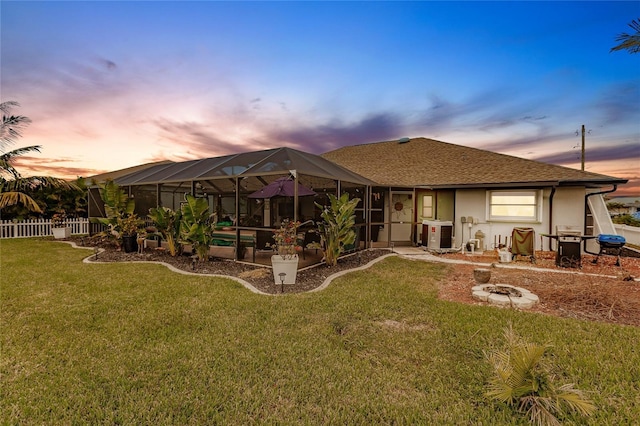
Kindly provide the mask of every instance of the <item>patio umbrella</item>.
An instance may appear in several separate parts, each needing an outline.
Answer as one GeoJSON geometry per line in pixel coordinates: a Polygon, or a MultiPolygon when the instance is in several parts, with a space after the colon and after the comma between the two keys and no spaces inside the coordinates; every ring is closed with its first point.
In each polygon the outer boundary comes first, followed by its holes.
{"type": "MultiPolygon", "coordinates": [[[[295,195],[294,193],[295,189],[294,182],[290,177],[281,177],[257,191],[249,195],[248,198],[270,198],[280,196],[287,196],[291,197],[295,195]]],[[[313,196],[317,195],[314,191],[298,183],[298,196],[313,196]]]]}

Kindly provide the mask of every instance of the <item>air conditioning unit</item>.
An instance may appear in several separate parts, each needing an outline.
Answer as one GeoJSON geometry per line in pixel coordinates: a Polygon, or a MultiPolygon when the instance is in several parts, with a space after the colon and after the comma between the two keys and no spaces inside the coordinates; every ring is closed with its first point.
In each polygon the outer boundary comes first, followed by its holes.
{"type": "Polygon", "coordinates": [[[453,223],[450,221],[442,221],[436,220],[432,221],[426,220],[422,224],[422,244],[428,249],[443,249],[452,247],[453,231],[453,223]]]}

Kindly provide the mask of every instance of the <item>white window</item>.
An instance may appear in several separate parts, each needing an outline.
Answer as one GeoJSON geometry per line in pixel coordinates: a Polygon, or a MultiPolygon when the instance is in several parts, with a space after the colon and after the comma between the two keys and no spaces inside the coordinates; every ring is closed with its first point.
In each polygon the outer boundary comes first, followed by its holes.
{"type": "Polygon", "coordinates": [[[432,218],[434,217],[433,212],[433,195],[425,195],[423,196],[422,211],[422,217],[425,218],[432,218]]]}
{"type": "Polygon", "coordinates": [[[487,191],[488,205],[488,216],[490,220],[501,221],[535,222],[539,220],[539,213],[541,210],[541,201],[540,192],[535,190],[529,191],[487,191]]]}

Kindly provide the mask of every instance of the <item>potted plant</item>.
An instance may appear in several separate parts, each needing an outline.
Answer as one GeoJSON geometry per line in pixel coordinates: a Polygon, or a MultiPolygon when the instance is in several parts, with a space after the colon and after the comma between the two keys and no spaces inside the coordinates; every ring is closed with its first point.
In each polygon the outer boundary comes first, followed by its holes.
{"type": "Polygon", "coordinates": [[[127,253],[136,252],[138,249],[137,237],[138,231],[141,225],[141,222],[136,214],[130,214],[118,220],[118,227],[122,241],[123,250],[127,253]]]}
{"type": "Polygon", "coordinates": [[[71,228],[66,225],[66,221],[67,217],[64,212],[58,212],[53,215],[51,220],[52,232],[55,239],[62,239],[70,237],[71,233],[71,228]]]}
{"type": "Polygon", "coordinates": [[[298,243],[297,232],[300,222],[292,221],[285,219],[282,223],[279,229],[274,230],[274,239],[273,250],[278,253],[271,256],[275,284],[295,284],[299,259],[297,254],[301,247],[298,243]]]}

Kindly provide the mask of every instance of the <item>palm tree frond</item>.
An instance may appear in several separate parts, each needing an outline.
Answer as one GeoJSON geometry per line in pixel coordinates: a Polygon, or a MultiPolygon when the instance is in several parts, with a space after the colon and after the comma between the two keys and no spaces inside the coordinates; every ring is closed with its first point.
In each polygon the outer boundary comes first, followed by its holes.
{"type": "Polygon", "coordinates": [[[3,153],[0,157],[1,158],[7,161],[11,161],[13,158],[32,152],[40,152],[41,145],[34,145],[32,146],[22,147],[3,153]]]}
{"type": "Polygon", "coordinates": [[[517,405],[518,411],[525,413],[529,416],[531,423],[541,425],[556,425],[560,424],[555,415],[565,415],[569,411],[574,412],[587,416],[591,415],[596,408],[583,394],[580,390],[574,388],[572,383],[558,386],[553,383],[549,371],[543,363],[543,357],[550,346],[525,342],[516,335],[510,325],[504,332],[507,343],[506,348],[484,355],[492,365],[495,374],[489,379],[485,395],[492,399],[505,403],[510,406],[517,405]]]}
{"type": "Polygon", "coordinates": [[[0,192],[0,209],[10,206],[21,204],[26,208],[34,212],[38,213],[42,213],[41,209],[37,202],[32,198],[26,194],[22,192],[12,191],[6,192],[0,192]]]}
{"type": "Polygon", "coordinates": [[[625,33],[621,33],[615,40],[620,43],[609,50],[610,52],[622,50],[627,50],[631,53],[636,53],[640,52],[640,20],[634,20],[628,25],[636,32],[631,34],[625,33]]]}

